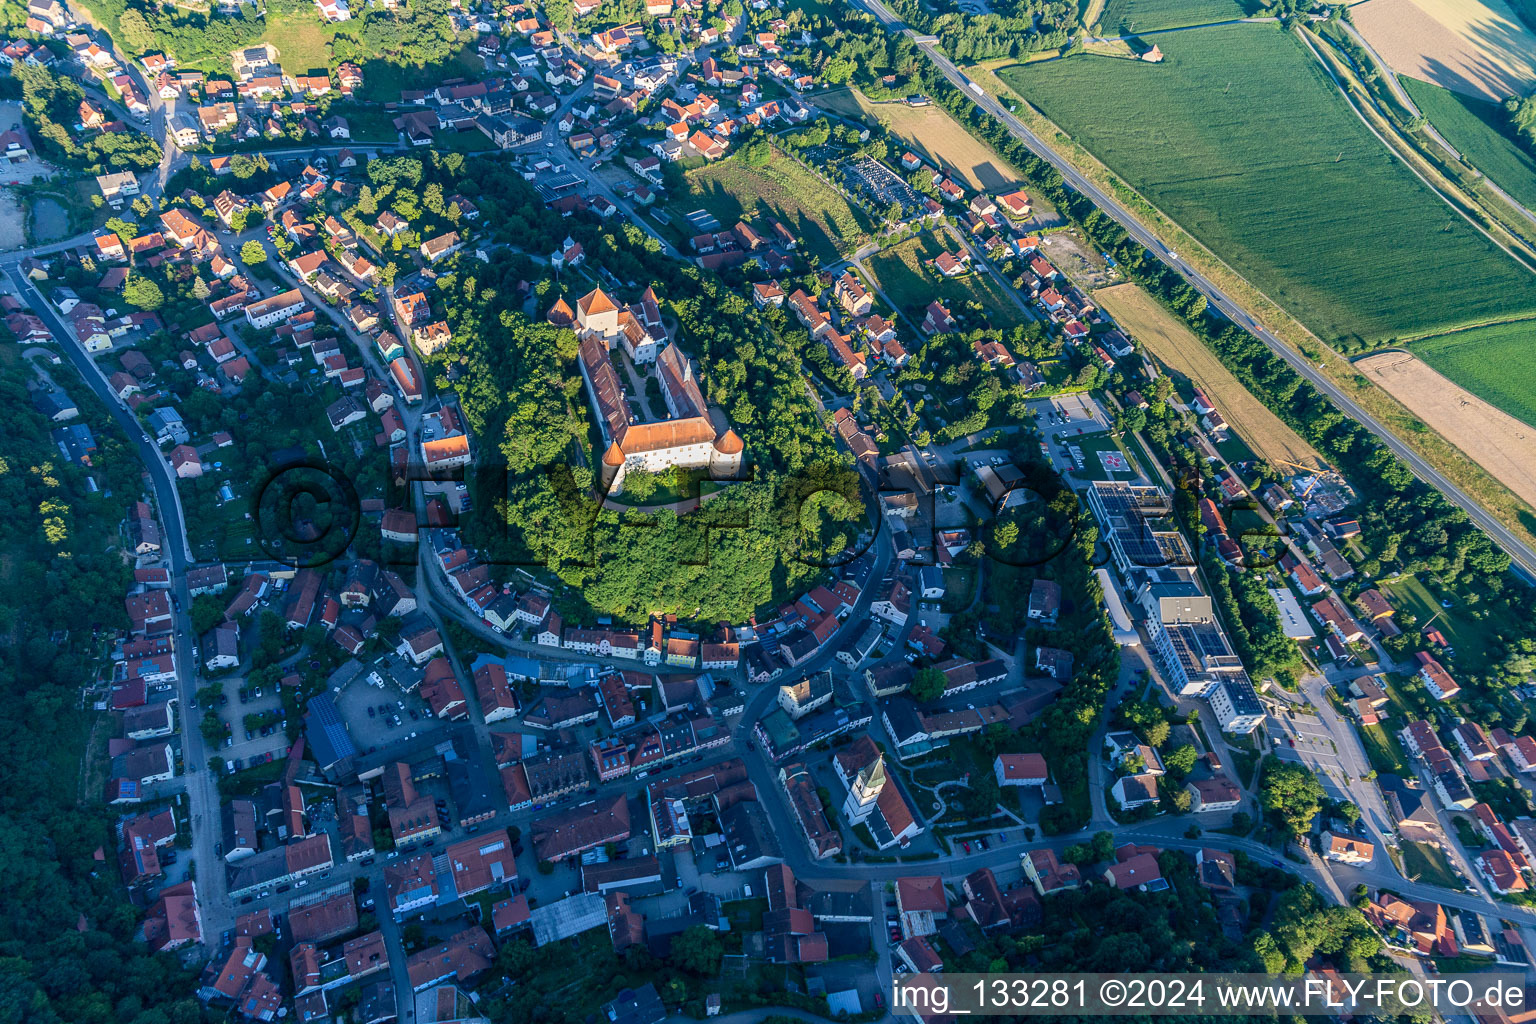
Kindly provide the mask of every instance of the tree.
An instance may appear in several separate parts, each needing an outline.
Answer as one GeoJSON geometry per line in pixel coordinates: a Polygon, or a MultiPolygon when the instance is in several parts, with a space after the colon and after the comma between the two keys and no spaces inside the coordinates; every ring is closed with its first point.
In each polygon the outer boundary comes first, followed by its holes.
{"type": "Polygon", "coordinates": [[[639,502],[644,503],[655,494],[659,486],[659,480],[654,473],[644,470],[635,470],[625,474],[622,487],[625,493],[630,497],[639,502]]]}
{"type": "Polygon", "coordinates": [[[155,44],[155,33],[141,12],[130,7],[120,15],[118,23],[125,43],[134,54],[141,54],[153,48],[155,44]]]}
{"type": "Polygon", "coordinates": [[[250,239],[243,244],[240,251],[241,262],[248,266],[252,266],[267,262],[267,252],[258,240],[250,239]]]}
{"type": "Polygon", "coordinates": [[[718,974],[723,953],[723,945],[713,930],[701,925],[695,925],[673,937],[668,960],[681,971],[703,977],[713,977],[718,974]]]}
{"type": "Polygon", "coordinates": [[[910,692],[914,700],[924,704],[935,700],[943,695],[948,680],[943,672],[936,668],[928,667],[917,670],[910,685],[910,692]]]}
{"type": "Polygon", "coordinates": [[[1186,776],[1194,767],[1197,757],[1196,748],[1190,744],[1184,744],[1164,754],[1162,758],[1167,771],[1179,777],[1186,776]]]}
{"type": "Polygon", "coordinates": [[[152,311],[160,308],[164,302],[164,297],[160,288],[152,279],[139,275],[132,275],[125,284],[123,292],[124,300],[141,310],[152,311]]]}
{"type": "Polygon", "coordinates": [[[1149,745],[1155,748],[1159,748],[1167,741],[1170,731],[1170,725],[1165,721],[1157,721],[1148,725],[1144,732],[1144,738],[1149,745]]]}
{"type": "Polygon", "coordinates": [[[1337,815],[1351,827],[1355,826],[1361,818],[1361,812],[1358,806],[1351,802],[1344,802],[1337,807],[1336,811],[1337,815]]]}
{"type": "Polygon", "coordinates": [[[1278,823],[1298,836],[1309,831],[1325,797],[1324,790],[1312,772],[1300,764],[1284,762],[1272,755],[1265,759],[1260,792],[1261,807],[1278,823]]]}

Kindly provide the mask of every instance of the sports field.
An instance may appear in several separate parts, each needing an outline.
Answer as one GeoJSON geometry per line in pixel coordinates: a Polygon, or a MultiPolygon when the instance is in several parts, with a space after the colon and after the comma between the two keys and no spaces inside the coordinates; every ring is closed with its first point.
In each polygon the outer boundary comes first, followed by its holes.
{"type": "Polygon", "coordinates": [[[1536,426],[1536,320],[1478,328],[1429,338],[1411,345],[1411,350],[1432,367],[1478,396],[1526,423],[1536,426]]]}
{"type": "Polygon", "coordinates": [[[1093,31],[1096,36],[1110,37],[1217,22],[1246,16],[1248,12],[1235,0],[1108,0],[1096,26],[1093,31]]]}
{"type": "Polygon", "coordinates": [[[1296,39],[1270,24],[1237,24],[1168,35],[1159,42],[1166,59],[1159,65],[1086,56],[1001,70],[1002,79],[1234,268],[1322,337],[1331,342],[1409,337],[1536,311],[1536,279],[1459,217],[1367,132],[1296,39]],[[1431,283],[1455,281],[1454,301],[1431,283]]]}
{"type": "Polygon", "coordinates": [[[1399,77],[1409,94],[1431,125],[1474,166],[1523,205],[1536,208],[1536,159],[1505,134],[1506,115],[1500,106],[1454,92],[1404,75],[1399,77]]]}
{"type": "Polygon", "coordinates": [[[1281,459],[1305,465],[1316,465],[1320,461],[1315,451],[1263,404],[1250,394],[1202,341],[1138,285],[1124,284],[1095,291],[1092,298],[1136,341],[1173,372],[1194,382],[1209,394],[1230,426],[1259,457],[1269,460],[1281,459]]]}
{"type": "Polygon", "coordinates": [[[851,253],[869,241],[874,224],[865,212],[856,209],[837,191],[787,155],[775,150],[773,162],[761,167],[751,166],[733,157],[686,172],[690,192],[670,205],[680,215],[702,207],[714,215],[727,230],[739,220],[765,215],[778,219],[827,263],[841,254],[851,253]]]}
{"type": "MultiPolygon", "coordinates": [[[[908,147],[928,162],[962,178],[971,189],[997,193],[1019,188],[1020,176],[988,146],[973,136],[941,107],[932,103],[922,107],[913,107],[904,102],[874,102],[855,89],[842,89],[818,95],[817,104],[844,116],[882,122],[908,147]]],[[[891,164],[896,165],[898,153],[891,156],[891,164]]]]}
{"type": "Polygon", "coordinates": [[[937,299],[958,316],[970,302],[978,303],[989,324],[996,327],[1018,323],[1024,319],[1023,312],[998,283],[980,269],[956,278],[945,278],[925,263],[946,250],[952,253],[958,250],[960,244],[949,235],[927,231],[887,248],[863,261],[883,293],[915,322],[920,322],[929,303],[937,299]]]}

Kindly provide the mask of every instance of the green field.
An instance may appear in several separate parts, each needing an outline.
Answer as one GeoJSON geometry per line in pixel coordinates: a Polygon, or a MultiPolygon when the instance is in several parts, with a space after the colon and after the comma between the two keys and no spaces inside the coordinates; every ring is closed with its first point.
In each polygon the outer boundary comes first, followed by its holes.
{"type": "Polygon", "coordinates": [[[839,255],[853,252],[870,239],[874,224],[868,215],[852,206],[840,193],[787,155],[775,150],[773,162],[763,167],[750,166],[739,159],[730,158],[691,170],[686,175],[690,191],[669,204],[676,223],[686,228],[685,215],[697,209],[707,209],[727,230],[740,220],[765,215],[779,219],[825,262],[834,261],[839,255]]]}
{"type": "Polygon", "coordinates": [[[1504,132],[1506,117],[1500,106],[1453,92],[1435,85],[1400,76],[1401,82],[1424,116],[1470,163],[1526,207],[1536,206],[1536,160],[1504,132]]]}
{"type": "Polygon", "coordinates": [[[1250,13],[1234,0],[1108,0],[1094,33],[1102,38],[1210,23],[1244,17],[1250,13]]]}
{"type": "Polygon", "coordinates": [[[335,28],[321,21],[313,10],[307,9],[297,12],[274,9],[269,9],[265,20],[266,30],[262,38],[276,46],[279,52],[279,62],[289,75],[302,75],[314,71],[323,71],[330,66],[330,45],[335,32],[335,28]]]}
{"type": "Polygon", "coordinates": [[[1425,884],[1456,890],[1463,884],[1450,865],[1446,857],[1439,849],[1422,843],[1404,842],[1401,848],[1404,872],[1425,884]]]}
{"type": "Polygon", "coordinates": [[[958,317],[971,301],[979,304],[986,319],[993,326],[1008,325],[1022,321],[1024,314],[999,284],[982,270],[975,270],[958,278],[945,278],[924,263],[947,250],[954,253],[961,244],[947,234],[927,231],[889,247],[864,261],[864,266],[875,276],[877,286],[909,317],[920,323],[929,303],[936,299],[942,302],[958,317]]]}
{"type": "Polygon", "coordinates": [[[1362,743],[1372,768],[1379,772],[1403,774],[1408,770],[1409,763],[1399,741],[1389,728],[1377,725],[1357,725],[1362,738],[1362,743]]]}
{"type": "Polygon", "coordinates": [[[1271,25],[1238,24],[1169,35],[1159,42],[1166,58],[1160,65],[1090,56],[1004,68],[1002,79],[1240,273],[1329,342],[1411,337],[1536,311],[1536,279],[1460,218],[1367,132],[1299,43],[1271,25]],[[1454,303],[1427,281],[1456,281],[1454,303]]]}
{"type": "Polygon", "coordinates": [[[1536,424],[1536,338],[1536,320],[1492,325],[1429,338],[1411,345],[1411,351],[1439,372],[1506,412],[1527,423],[1536,424]]]}
{"type": "Polygon", "coordinates": [[[1469,672],[1481,674],[1491,669],[1491,659],[1501,656],[1505,637],[1513,638],[1522,632],[1522,625],[1500,616],[1476,617],[1485,614],[1481,608],[1455,602],[1451,608],[1443,608],[1438,596],[1441,592],[1438,587],[1432,590],[1416,577],[1406,577],[1399,581],[1381,586],[1399,609],[1411,612],[1418,620],[1417,629],[1421,630],[1432,618],[1434,627],[1440,630],[1455,651],[1455,658],[1445,664],[1453,676],[1469,672]]]}

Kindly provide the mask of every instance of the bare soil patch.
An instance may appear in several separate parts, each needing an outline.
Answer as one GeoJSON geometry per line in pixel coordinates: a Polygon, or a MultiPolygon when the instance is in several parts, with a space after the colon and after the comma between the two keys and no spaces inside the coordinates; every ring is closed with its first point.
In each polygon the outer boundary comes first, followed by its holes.
{"type": "Polygon", "coordinates": [[[1463,94],[1497,102],[1513,95],[1525,95],[1536,81],[1536,36],[1517,19],[1503,0],[1368,0],[1351,8],[1354,24],[1395,71],[1463,94]]]}
{"type": "Polygon", "coordinates": [[[1094,300],[1157,359],[1173,371],[1193,381],[1211,396],[1228,424],[1259,457],[1270,461],[1283,460],[1304,465],[1316,465],[1322,461],[1316,451],[1256,398],[1248,392],[1201,340],[1136,284],[1125,284],[1095,291],[1094,300]]]}
{"type": "Polygon", "coordinates": [[[1378,384],[1410,411],[1528,504],[1536,505],[1536,430],[1444,377],[1414,355],[1393,350],[1356,360],[1354,367],[1378,384]]]}

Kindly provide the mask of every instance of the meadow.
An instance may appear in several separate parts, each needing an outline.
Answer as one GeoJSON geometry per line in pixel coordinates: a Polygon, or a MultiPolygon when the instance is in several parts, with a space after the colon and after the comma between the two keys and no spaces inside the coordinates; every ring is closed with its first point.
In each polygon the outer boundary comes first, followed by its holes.
{"type": "Polygon", "coordinates": [[[1093,32],[1099,36],[1108,37],[1212,23],[1247,16],[1249,12],[1235,0],[1108,0],[1093,32]]]}
{"type": "Polygon", "coordinates": [[[832,262],[840,255],[851,253],[871,239],[875,224],[870,215],[852,206],[842,194],[787,155],[775,149],[773,161],[763,166],[753,166],[733,157],[688,171],[689,194],[677,197],[669,206],[679,224],[683,216],[699,208],[709,210],[727,230],[740,220],[766,215],[777,218],[825,262],[832,262]]]}
{"type": "Polygon", "coordinates": [[[1024,313],[998,283],[983,271],[977,270],[958,278],[944,278],[924,262],[947,250],[954,252],[960,244],[949,236],[927,231],[887,248],[865,260],[864,265],[874,277],[879,288],[914,322],[920,322],[929,303],[937,298],[958,315],[969,301],[979,303],[989,324],[995,327],[1016,324],[1024,319],[1024,313]]]}
{"type": "Polygon", "coordinates": [[[1159,44],[1167,57],[1160,65],[1085,56],[1000,70],[1004,81],[1237,271],[1327,341],[1348,349],[1536,312],[1536,279],[1450,209],[1367,132],[1296,39],[1268,24],[1238,24],[1169,35],[1159,44]],[[1455,282],[1454,301],[1428,282],[1455,282]]]}
{"type": "Polygon", "coordinates": [[[1094,291],[1093,300],[1165,367],[1200,386],[1214,400],[1226,421],[1257,455],[1266,459],[1311,465],[1321,461],[1315,450],[1241,385],[1217,356],[1182,322],[1137,284],[1124,284],[1094,291]]]}
{"type": "Polygon", "coordinates": [[[1536,160],[1505,133],[1506,115],[1500,106],[1453,92],[1444,88],[1401,75],[1402,84],[1426,118],[1464,158],[1523,205],[1536,208],[1536,160]]]}
{"type": "Polygon", "coordinates": [[[1411,351],[1440,373],[1526,423],[1536,425],[1536,355],[1536,320],[1483,327],[1425,339],[1412,345],[1411,351]]]}
{"type": "Polygon", "coordinates": [[[988,146],[970,133],[937,104],[914,108],[903,101],[875,102],[852,88],[821,93],[817,100],[818,105],[843,116],[881,122],[906,146],[930,163],[962,178],[971,189],[999,194],[1020,187],[1021,176],[988,146]]]}

